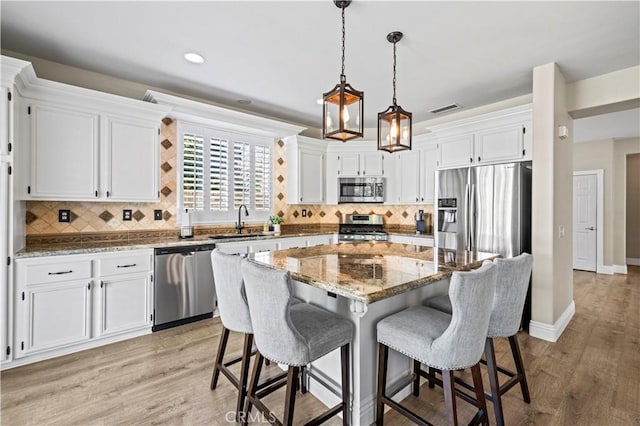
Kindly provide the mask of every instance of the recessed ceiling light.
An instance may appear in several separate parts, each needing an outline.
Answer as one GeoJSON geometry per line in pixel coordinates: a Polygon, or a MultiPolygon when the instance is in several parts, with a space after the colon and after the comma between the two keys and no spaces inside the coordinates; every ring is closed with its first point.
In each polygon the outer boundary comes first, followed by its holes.
{"type": "Polygon", "coordinates": [[[199,54],[193,52],[189,52],[184,54],[184,58],[191,63],[200,64],[204,63],[204,57],[199,54]]]}
{"type": "Polygon", "coordinates": [[[237,100],[237,103],[241,105],[249,105],[253,102],[251,100],[247,99],[239,99],[241,100],[237,100]]]}

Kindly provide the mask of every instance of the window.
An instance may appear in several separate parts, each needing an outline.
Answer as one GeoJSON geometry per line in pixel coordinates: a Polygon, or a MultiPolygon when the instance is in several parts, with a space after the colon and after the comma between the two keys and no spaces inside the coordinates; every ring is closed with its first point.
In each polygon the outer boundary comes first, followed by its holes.
{"type": "Polygon", "coordinates": [[[222,130],[179,122],[178,134],[181,141],[181,161],[178,210],[190,209],[194,223],[227,223],[237,221],[238,208],[244,203],[250,212],[248,217],[242,217],[248,222],[264,222],[272,212],[272,160],[273,138],[227,132],[222,130]]]}

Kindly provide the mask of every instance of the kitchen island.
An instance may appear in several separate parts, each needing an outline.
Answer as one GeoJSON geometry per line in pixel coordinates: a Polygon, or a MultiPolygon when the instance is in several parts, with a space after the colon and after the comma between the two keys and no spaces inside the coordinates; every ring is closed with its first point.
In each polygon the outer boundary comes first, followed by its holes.
{"type": "MultiPolygon", "coordinates": [[[[303,300],[340,314],[350,319],[357,326],[352,348],[352,370],[351,425],[368,425],[374,422],[376,379],[376,325],[379,320],[406,307],[421,304],[425,299],[448,292],[449,278],[453,271],[477,268],[487,259],[494,259],[497,255],[489,253],[444,250],[421,246],[383,242],[355,242],[250,254],[250,260],[268,266],[289,271],[293,280],[294,294],[303,300]]],[[[339,351],[335,351],[309,365],[309,391],[330,407],[338,402],[340,393],[340,360],[339,351]],[[328,384],[333,390],[328,391],[316,382],[316,378],[328,384]]],[[[411,364],[408,358],[391,350],[388,367],[388,381],[390,389],[399,389],[396,398],[403,399],[410,391],[407,380],[411,373],[411,364]]]]}

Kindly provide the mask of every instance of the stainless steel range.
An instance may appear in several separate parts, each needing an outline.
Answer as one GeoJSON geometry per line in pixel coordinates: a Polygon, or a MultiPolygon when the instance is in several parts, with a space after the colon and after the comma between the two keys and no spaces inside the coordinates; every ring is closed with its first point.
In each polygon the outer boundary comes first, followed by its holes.
{"type": "Polygon", "coordinates": [[[388,241],[388,235],[384,230],[384,223],[382,215],[372,214],[346,214],[343,222],[339,226],[339,231],[338,240],[343,242],[364,241],[388,241]]]}

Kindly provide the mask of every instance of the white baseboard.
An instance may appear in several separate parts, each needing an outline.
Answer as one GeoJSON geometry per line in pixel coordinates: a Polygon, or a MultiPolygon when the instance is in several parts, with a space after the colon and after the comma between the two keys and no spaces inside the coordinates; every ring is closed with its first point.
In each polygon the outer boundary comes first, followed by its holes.
{"type": "Polygon", "coordinates": [[[613,267],[612,266],[602,265],[597,265],[597,268],[596,273],[600,274],[604,274],[613,275],[614,271],[613,267]]]}
{"type": "Polygon", "coordinates": [[[619,274],[627,274],[627,265],[615,265],[614,263],[613,268],[613,272],[619,274]]]}
{"type": "Polygon", "coordinates": [[[552,325],[535,321],[530,321],[529,326],[529,335],[540,339],[552,342],[556,342],[559,338],[569,323],[575,313],[575,303],[573,299],[569,305],[554,324],[552,325]]]}
{"type": "Polygon", "coordinates": [[[629,265],[640,266],[640,258],[627,258],[626,261],[627,265],[629,265]]]}

